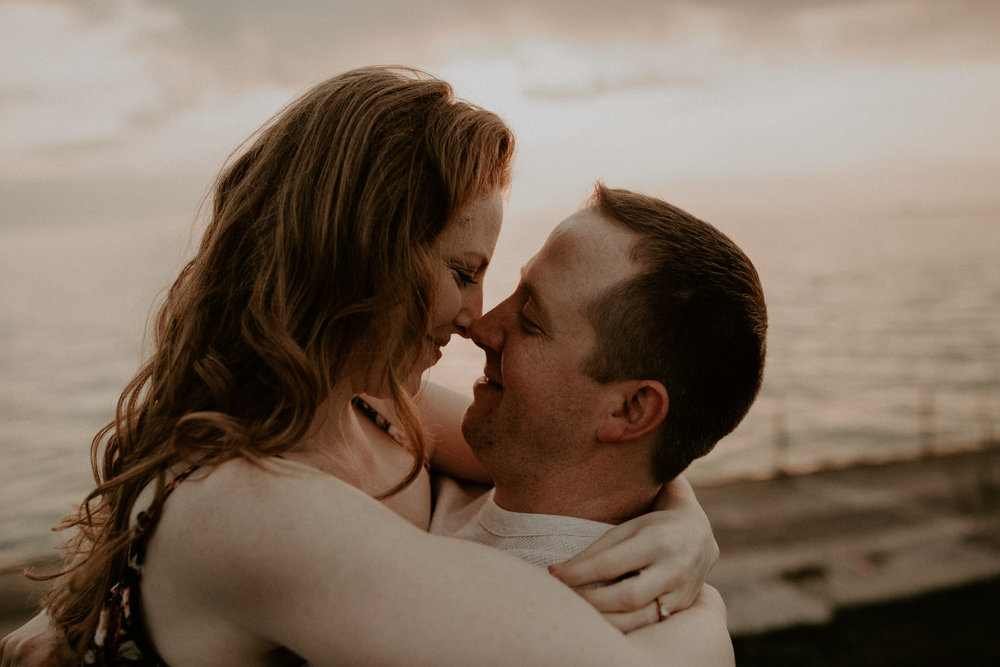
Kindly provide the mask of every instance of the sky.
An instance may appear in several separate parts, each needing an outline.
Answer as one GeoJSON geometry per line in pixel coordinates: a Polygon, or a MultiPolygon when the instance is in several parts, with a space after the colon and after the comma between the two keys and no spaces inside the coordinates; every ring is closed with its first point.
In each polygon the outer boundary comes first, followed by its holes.
{"type": "Polygon", "coordinates": [[[240,141],[303,89],[345,69],[368,64],[403,64],[422,68],[452,83],[458,95],[501,114],[518,136],[518,156],[498,258],[500,278],[487,287],[487,306],[507,293],[519,265],[541,244],[548,230],[582,203],[596,179],[661,196],[722,227],[739,241],[753,246],[755,223],[787,219],[789,229],[904,216],[1000,214],[1000,8],[994,0],[688,0],[508,0],[365,0],[360,2],[308,0],[0,0],[0,234],[4,229],[105,220],[174,220],[186,230],[217,171],[240,141]]]}
{"type": "Polygon", "coordinates": [[[857,179],[860,194],[879,206],[1000,208],[993,188],[1000,160],[1000,8],[992,0],[793,0],[677,2],[663,1],[525,0],[334,1],[204,0],[0,0],[0,224],[38,224],[70,216],[189,212],[229,152],[297,92],[333,74],[358,65],[398,63],[420,67],[453,83],[459,95],[500,113],[518,132],[519,159],[511,205],[518,210],[577,206],[596,177],[638,189],[726,184],[738,190],[770,187],[790,180],[803,185],[802,200],[816,196],[809,183],[857,179]],[[876,179],[892,182],[896,194],[879,199],[876,179]]]}

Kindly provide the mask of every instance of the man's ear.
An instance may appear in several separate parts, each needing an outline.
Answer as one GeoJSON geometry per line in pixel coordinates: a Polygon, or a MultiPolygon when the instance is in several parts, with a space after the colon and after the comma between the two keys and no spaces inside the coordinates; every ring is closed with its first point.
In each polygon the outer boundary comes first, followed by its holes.
{"type": "Polygon", "coordinates": [[[611,442],[632,440],[642,437],[660,425],[668,412],[669,406],[669,396],[661,382],[650,380],[623,382],[623,391],[619,393],[616,406],[599,427],[597,433],[598,440],[602,442],[611,442]]]}

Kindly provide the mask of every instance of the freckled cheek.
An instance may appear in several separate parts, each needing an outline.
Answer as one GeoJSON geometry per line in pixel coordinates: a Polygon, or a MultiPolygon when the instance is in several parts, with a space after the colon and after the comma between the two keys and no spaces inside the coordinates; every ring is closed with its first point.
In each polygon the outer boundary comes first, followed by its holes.
{"type": "Polygon", "coordinates": [[[509,347],[502,358],[502,366],[503,380],[506,394],[515,396],[520,401],[532,403],[538,400],[544,400],[552,387],[551,370],[542,355],[508,354],[509,347]]]}
{"type": "Polygon", "coordinates": [[[451,279],[446,277],[438,281],[438,284],[434,294],[434,320],[433,324],[436,326],[443,326],[452,321],[456,318],[461,308],[461,295],[457,287],[451,279]]]}

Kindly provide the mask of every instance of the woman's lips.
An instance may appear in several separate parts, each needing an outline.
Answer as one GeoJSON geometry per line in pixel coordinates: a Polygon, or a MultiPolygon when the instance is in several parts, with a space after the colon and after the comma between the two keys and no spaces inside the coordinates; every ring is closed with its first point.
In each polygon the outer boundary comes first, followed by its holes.
{"type": "Polygon", "coordinates": [[[435,356],[435,362],[440,359],[442,355],[441,348],[447,345],[450,340],[450,336],[446,338],[437,338],[430,336],[426,337],[431,341],[434,350],[435,356]]]}

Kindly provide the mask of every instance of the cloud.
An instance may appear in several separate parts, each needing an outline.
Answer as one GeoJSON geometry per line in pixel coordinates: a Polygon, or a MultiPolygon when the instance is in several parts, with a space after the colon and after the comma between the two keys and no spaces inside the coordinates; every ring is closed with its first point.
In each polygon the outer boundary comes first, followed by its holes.
{"type": "MultiPolygon", "coordinates": [[[[973,0],[768,0],[749,2],[737,0],[666,1],[662,0],[514,0],[500,3],[489,0],[372,0],[361,2],[313,0],[279,3],[268,0],[146,0],[142,2],[62,2],[75,6],[97,25],[113,20],[129,6],[137,13],[172,17],[172,27],[145,35],[142,47],[170,64],[160,74],[177,71],[188,77],[213,79],[213,85],[229,88],[268,84],[298,87],[355,65],[394,62],[432,67],[455,56],[454,44],[464,44],[466,58],[476,58],[480,50],[517,52],[525,37],[574,43],[579,49],[598,49],[610,42],[634,44],[643,49],[656,45],[669,52],[685,45],[688,56],[733,57],[750,48],[779,57],[800,57],[812,54],[851,54],[861,58],[927,60],[1000,57],[1000,13],[988,2],[973,0]],[[478,42],[468,46],[467,35],[475,34],[478,42]]],[[[623,79],[635,79],[635,72],[623,72],[623,79]]]]}
{"type": "Polygon", "coordinates": [[[672,77],[662,72],[646,70],[628,73],[624,75],[604,78],[599,75],[580,82],[559,83],[546,85],[527,85],[524,90],[524,95],[530,99],[566,101],[576,99],[586,99],[616,93],[647,90],[653,88],[684,88],[698,86],[703,82],[695,77],[679,75],[672,77]]]}
{"type": "Polygon", "coordinates": [[[79,28],[62,53],[95,51],[99,45],[82,43],[88,34],[98,41],[116,26],[130,29],[129,59],[141,59],[155,81],[165,107],[174,108],[189,103],[205,88],[236,91],[260,85],[275,85],[297,89],[339,71],[362,64],[399,62],[437,70],[456,58],[476,59],[484,52],[508,55],[529,73],[529,94],[602,94],[610,88],[626,87],[653,77],[670,84],[683,74],[677,64],[689,69],[742,57],[748,52],[776,59],[845,56],[882,60],[1000,59],[1000,15],[990,3],[973,0],[770,0],[747,2],[736,0],[667,1],[661,0],[515,0],[499,3],[488,0],[371,0],[364,2],[312,0],[278,3],[268,0],[123,0],[100,2],[50,0],[37,6],[75,16],[79,28]],[[530,57],[522,57],[526,41],[570,44],[577,51],[603,52],[609,43],[662,54],[666,63],[655,69],[644,63],[613,76],[604,71],[588,82],[562,86],[539,84],[530,57]]]}
{"type": "MultiPolygon", "coordinates": [[[[72,9],[55,3],[32,4],[17,2],[0,5],[0,21],[4,34],[0,42],[0,129],[4,154],[24,159],[31,151],[69,145],[99,145],[115,139],[128,124],[131,115],[157,104],[157,88],[142,51],[133,48],[134,43],[150,31],[163,28],[158,16],[127,9],[96,24],[72,9]]],[[[16,169],[26,168],[22,162],[16,169]]]]}
{"type": "Polygon", "coordinates": [[[19,183],[129,177],[156,179],[161,172],[210,174],[237,142],[298,91],[331,74],[360,64],[399,63],[422,67],[454,83],[458,93],[503,114],[520,134],[524,169],[543,163],[549,172],[568,160],[610,163],[624,156],[621,148],[687,150],[683,170],[708,172],[722,164],[754,168],[762,157],[821,165],[863,159],[888,148],[929,160],[939,153],[967,152],[977,130],[984,138],[974,146],[981,157],[998,146],[997,130],[957,128],[966,119],[979,123],[998,107],[995,92],[974,92],[992,81],[1000,58],[1000,15],[989,2],[920,0],[705,0],[697,1],[628,0],[612,3],[601,0],[371,0],[367,2],[211,0],[0,1],[0,178],[19,183]],[[972,117],[959,110],[959,103],[981,109],[972,117]],[[937,123],[934,138],[920,125],[937,123]],[[540,150],[552,151],[552,158],[535,158],[540,150]]]}

